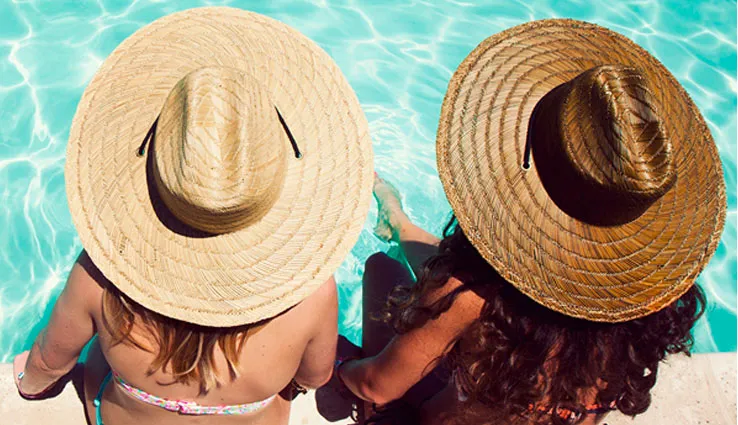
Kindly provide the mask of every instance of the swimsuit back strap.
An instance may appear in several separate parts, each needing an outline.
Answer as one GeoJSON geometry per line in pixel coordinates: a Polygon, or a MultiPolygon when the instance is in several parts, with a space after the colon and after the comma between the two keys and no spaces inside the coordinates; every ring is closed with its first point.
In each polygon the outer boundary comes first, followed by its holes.
{"type": "Polygon", "coordinates": [[[240,415],[254,412],[261,409],[269,404],[276,396],[276,394],[264,400],[251,403],[235,405],[202,406],[194,402],[178,400],[169,400],[155,396],[132,386],[125,382],[116,372],[112,374],[118,384],[130,395],[134,398],[148,404],[160,407],[170,411],[188,415],[240,415]]]}
{"type": "Polygon", "coordinates": [[[101,383],[100,387],[96,396],[94,400],[93,399],[93,404],[95,408],[96,414],[96,425],[103,425],[103,419],[102,421],[101,411],[100,407],[103,394],[112,376],[112,372],[108,372],[108,373],[105,377],[101,383]]]}

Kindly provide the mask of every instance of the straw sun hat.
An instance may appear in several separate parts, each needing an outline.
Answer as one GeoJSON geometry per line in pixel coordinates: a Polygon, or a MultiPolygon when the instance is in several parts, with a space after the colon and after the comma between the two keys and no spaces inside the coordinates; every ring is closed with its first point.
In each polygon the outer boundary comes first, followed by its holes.
{"type": "Polygon", "coordinates": [[[66,163],[67,191],[72,217],[86,251],[104,275],[124,293],[148,309],[179,320],[207,326],[229,326],[251,323],[273,316],[298,303],[330,277],[357,240],[370,205],[373,167],[368,125],[354,93],[330,56],[299,32],[273,19],[233,8],[211,7],[187,10],[161,18],[130,36],[106,59],[82,96],[71,130],[66,163]]]}
{"type": "Polygon", "coordinates": [[[544,20],[517,26],[484,40],[461,64],[451,80],[442,109],[437,141],[438,169],[447,195],[463,231],[482,256],[508,281],[542,305],[567,315],[595,321],[618,322],[639,318],[667,306],[687,291],[716,250],[726,214],[725,184],[716,147],[702,116],[683,88],[657,59],[625,37],[593,24],[569,20],[544,20]]]}

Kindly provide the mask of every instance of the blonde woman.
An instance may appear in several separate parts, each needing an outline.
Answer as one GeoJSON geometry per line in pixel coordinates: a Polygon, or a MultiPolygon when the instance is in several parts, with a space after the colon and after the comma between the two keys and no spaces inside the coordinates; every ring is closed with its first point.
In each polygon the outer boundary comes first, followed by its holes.
{"type": "Polygon", "coordinates": [[[274,20],[237,9],[214,7],[188,10],[159,19],[130,36],[106,60],[83,95],[71,130],[66,171],[69,205],[85,251],[80,255],[58,300],[49,323],[30,350],[14,360],[19,393],[30,399],[48,396],[47,390],[73,367],[82,349],[96,335],[85,370],[85,395],[90,423],[113,425],[149,423],[168,424],[287,424],[291,387],[318,387],[331,377],[337,333],[337,300],[333,273],[357,239],[368,209],[372,182],[372,157],[366,122],[354,93],[328,55],[298,32],[274,20]]]}

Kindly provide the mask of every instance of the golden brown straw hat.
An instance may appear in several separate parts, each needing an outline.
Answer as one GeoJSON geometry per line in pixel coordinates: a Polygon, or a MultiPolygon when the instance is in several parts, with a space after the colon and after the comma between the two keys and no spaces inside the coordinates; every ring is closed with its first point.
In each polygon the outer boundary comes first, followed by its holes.
{"type": "Polygon", "coordinates": [[[370,204],[373,175],[372,154],[367,122],[354,92],[327,53],[297,31],[271,18],[233,8],[209,7],[188,10],[166,16],[135,32],[107,58],[83,94],[72,126],[67,153],[66,184],[71,213],[83,245],[103,274],[128,296],[149,309],[169,317],[206,326],[241,325],[272,317],[307,297],[334,272],[358,238],[370,204]]]}
{"type": "Polygon", "coordinates": [[[520,25],[486,39],[464,60],[452,78],[443,104],[437,139],[438,170],[448,198],[463,231],[482,256],[510,283],[539,303],[564,314],[593,321],[618,322],[639,318],[669,305],[688,290],[717,248],[726,213],[725,183],[716,147],[702,116],[679,83],[658,60],[624,36],[586,22],[560,19],[538,21],[520,25]]]}

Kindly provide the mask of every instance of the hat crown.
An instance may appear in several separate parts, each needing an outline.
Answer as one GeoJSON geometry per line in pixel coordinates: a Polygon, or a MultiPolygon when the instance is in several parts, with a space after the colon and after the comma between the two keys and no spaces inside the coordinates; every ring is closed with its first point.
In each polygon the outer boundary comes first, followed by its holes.
{"type": "Polygon", "coordinates": [[[648,86],[646,78],[636,69],[617,65],[604,65],[588,70],[546,95],[536,107],[541,109],[536,120],[554,121],[546,131],[544,145],[535,157],[538,169],[545,168],[540,178],[552,198],[567,213],[583,221],[599,225],[617,225],[629,222],[640,216],[672,187],[676,180],[676,171],[672,159],[672,148],[666,129],[662,124],[656,99],[648,86]],[[547,165],[556,168],[546,171],[547,165]]]}
{"type": "Polygon", "coordinates": [[[208,67],[193,71],[180,80],[171,91],[161,111],[156,131],[156,138],[153,146],[156,187],[168,209],[180,220],[195,229],[214,234],[229,233],[246,227],[262,218],[273,206],[281,191],[286,175],[286,137],[278,121],[275,107],[265,89],[247,75],[234,69],[215,67],[208,67]]]}

